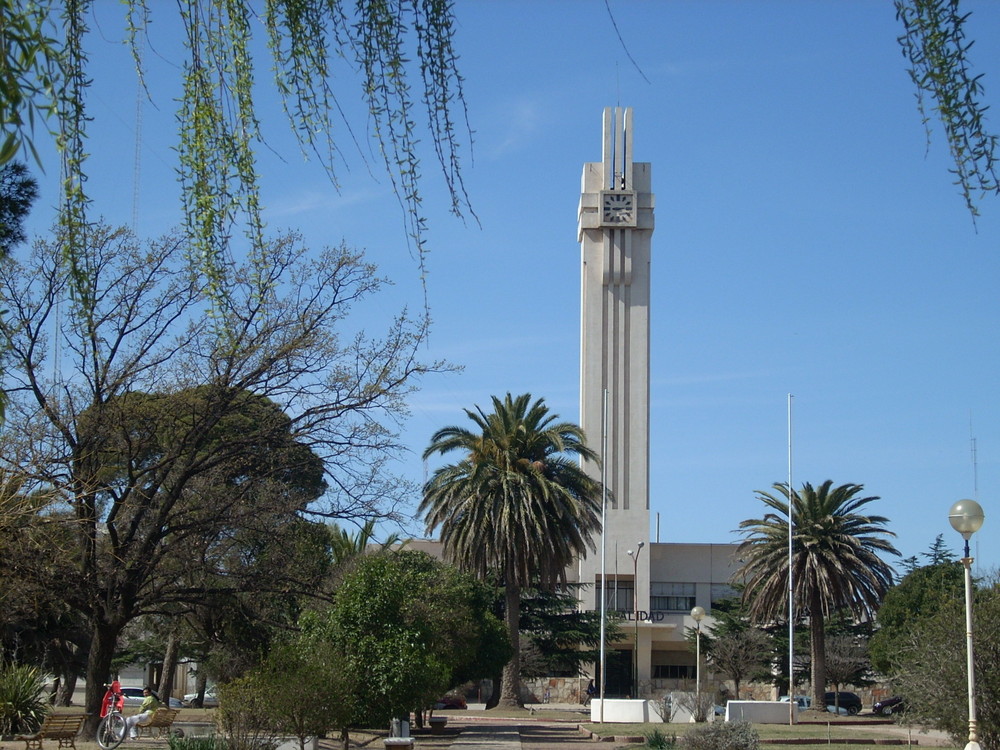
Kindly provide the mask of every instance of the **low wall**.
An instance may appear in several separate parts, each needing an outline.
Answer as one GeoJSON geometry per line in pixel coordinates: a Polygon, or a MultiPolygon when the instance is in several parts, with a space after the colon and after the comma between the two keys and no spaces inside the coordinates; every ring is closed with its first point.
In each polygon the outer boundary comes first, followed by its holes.
{"type": "Polygon", "coordinates": [[[656,702],[643,700],[611,699],[593,699],[590,704],[592,722],[619,723],[635,723],[662,722],[663,718],[659,714],[656,702]]]}
{"type": "MultiPolygon", "coordinates": [[[[731,700],[727,702],[725,715],[726,721],[748,721],[761,724],[789,724],[789,710],[791,705],[787,702],[765,701],[739,701],[731,700]]],[[[793,702],[791,706],[794,718],[797,708],[793,702]]]]}
{"type": "Polygon", "coordinates": [[[586,699],[586,689],[589,682],[588,678],[571,677],[557,677],[555,678],[539,678],[522,680],[521,687],[522,699],[527,703],[541,704],[546,703],[575,704],[583,704],[586,699]]]}

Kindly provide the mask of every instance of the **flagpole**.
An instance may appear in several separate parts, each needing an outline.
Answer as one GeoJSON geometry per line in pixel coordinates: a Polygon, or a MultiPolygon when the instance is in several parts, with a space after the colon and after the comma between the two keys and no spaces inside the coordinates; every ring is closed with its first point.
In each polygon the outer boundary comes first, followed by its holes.
{"type": "Polygon", "coordinates": [[[597,719],[598,723],[603,723],[606,676],[606,625],[607,607],[606,596],[607,592],[606,577],[606,526],[607,504],[607,453],[608,391],[605,387],[603,391],[602,418],[602,465],[601,470],[602,492],[601,539],[601,578],[600,651],[600,681],[599,690],[600,702],[597,719]]]}
{"type": "Polygon", "coordinates": [[[793,475],[792,468],[793,464],[792,441],[792,402],[793,396],[790,392],[787,396],[788,476],[788,619],[789,645],[788,659],[789,669],[789,724],[795,724],[795,717],[796,699],[794,693],[794,608],[793,565],[793,475]]]}

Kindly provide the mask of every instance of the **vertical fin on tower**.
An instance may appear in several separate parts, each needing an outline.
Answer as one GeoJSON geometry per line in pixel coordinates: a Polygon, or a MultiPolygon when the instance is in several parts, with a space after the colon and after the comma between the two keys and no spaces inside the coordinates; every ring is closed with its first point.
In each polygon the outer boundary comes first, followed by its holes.
{"type": "Polygon", "coordinates": [[[604,109],[603,146],[603,190],[633,190],[632,133],[632,107],[608,107],[604,109]]]}

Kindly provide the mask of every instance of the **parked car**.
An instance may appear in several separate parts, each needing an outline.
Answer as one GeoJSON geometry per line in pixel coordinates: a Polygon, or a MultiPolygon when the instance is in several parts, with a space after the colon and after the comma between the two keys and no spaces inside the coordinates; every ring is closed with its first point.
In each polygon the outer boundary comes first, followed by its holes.
{"type": "MultiPolygon", "coordinates": [[[[798,710],[805,710],[811,707],[811,697],[802,695],[795,696],[798,710]]],[[[779,700],[782,702],[788,702],[790,697],[786,696],[781,696],[779,700]]]]}
{"type": "MultiPolygon", "coordinates": [[[[122,686],[121,690],[124,697],[123,705],[128,706],[136,707],[140,706],[144,698],[143,692],[145,688],[139,687],[132,687],[122,686]]],[[[181,708],[183,705],[179,699],[171,697],[169,700],[169,708],[181,708]]]]}
{"type": "Polygon", "coordinates": [[[859,696],[851,692],[843,692],[829,692],[825,693],[825,702],[828,708],[833,707],[838,707],[845,710],[850,715],[856,715],[862,710],[862,702],[859,696]]]}
{"type": "Polygon", "coordinates": [[[905,706],[902,697],[898,696],[893,696],[874,703],[872,710],[874,714],[878,715],[887,716],[904,710],[905,706]]]}
{"type": "MultiPolygon", "coordinates": [[[[218,699],[215,686],[211,686],[206,689],[203,700],[202,707],[207,708],[218,707],[218,699]]],[[[191,706],[198,696],[198,693],[190,693],[183,696],[183,704],[186,706],[191,706]]]]}
{"type": "Polygon", "coordinates": [[[467,705],[466,701],[462,696],[449,694],[440,699],[434,704],[433,708],[436,710],[457,709],[467,709],[467,705]]]}

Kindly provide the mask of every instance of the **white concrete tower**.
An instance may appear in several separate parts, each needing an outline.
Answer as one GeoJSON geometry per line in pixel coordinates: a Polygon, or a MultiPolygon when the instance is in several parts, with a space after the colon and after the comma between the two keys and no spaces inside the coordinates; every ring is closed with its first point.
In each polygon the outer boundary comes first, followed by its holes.
{"type": "MultiPolygon", "coordinates": [[[[584,165],[577,229],[582,252],[581,301],[581,423],[590,446],[601,451],[604,390],[608,392],[606,473],[609,492],[606,537],[606,571],[609,581],[608,600],[610,609],[649,611],[649,593],[649,318],[651,239],[654,227],[654,197],[651,191],[651,165],[633,162],[633,109],[617,107],[603,110],[603,159],[584,165]],[[638,552],[638,570],[628,550],[637,551],[639,541],[645,544],[638,552]]],[[[580,574],[582,583],[599,581],[601,557],[599,553],[581,561],[580,574]]],[[[648,637],[639,636],[640,656],[645,649],[647,658],[640,661],[639,679],[648,679],[648,637]]],[[[589,605],[599,609],[599,589],[595,586],[589,605]]],[[[587,469],[597,475],[598,468],[590,464],[587,469]]]]}

